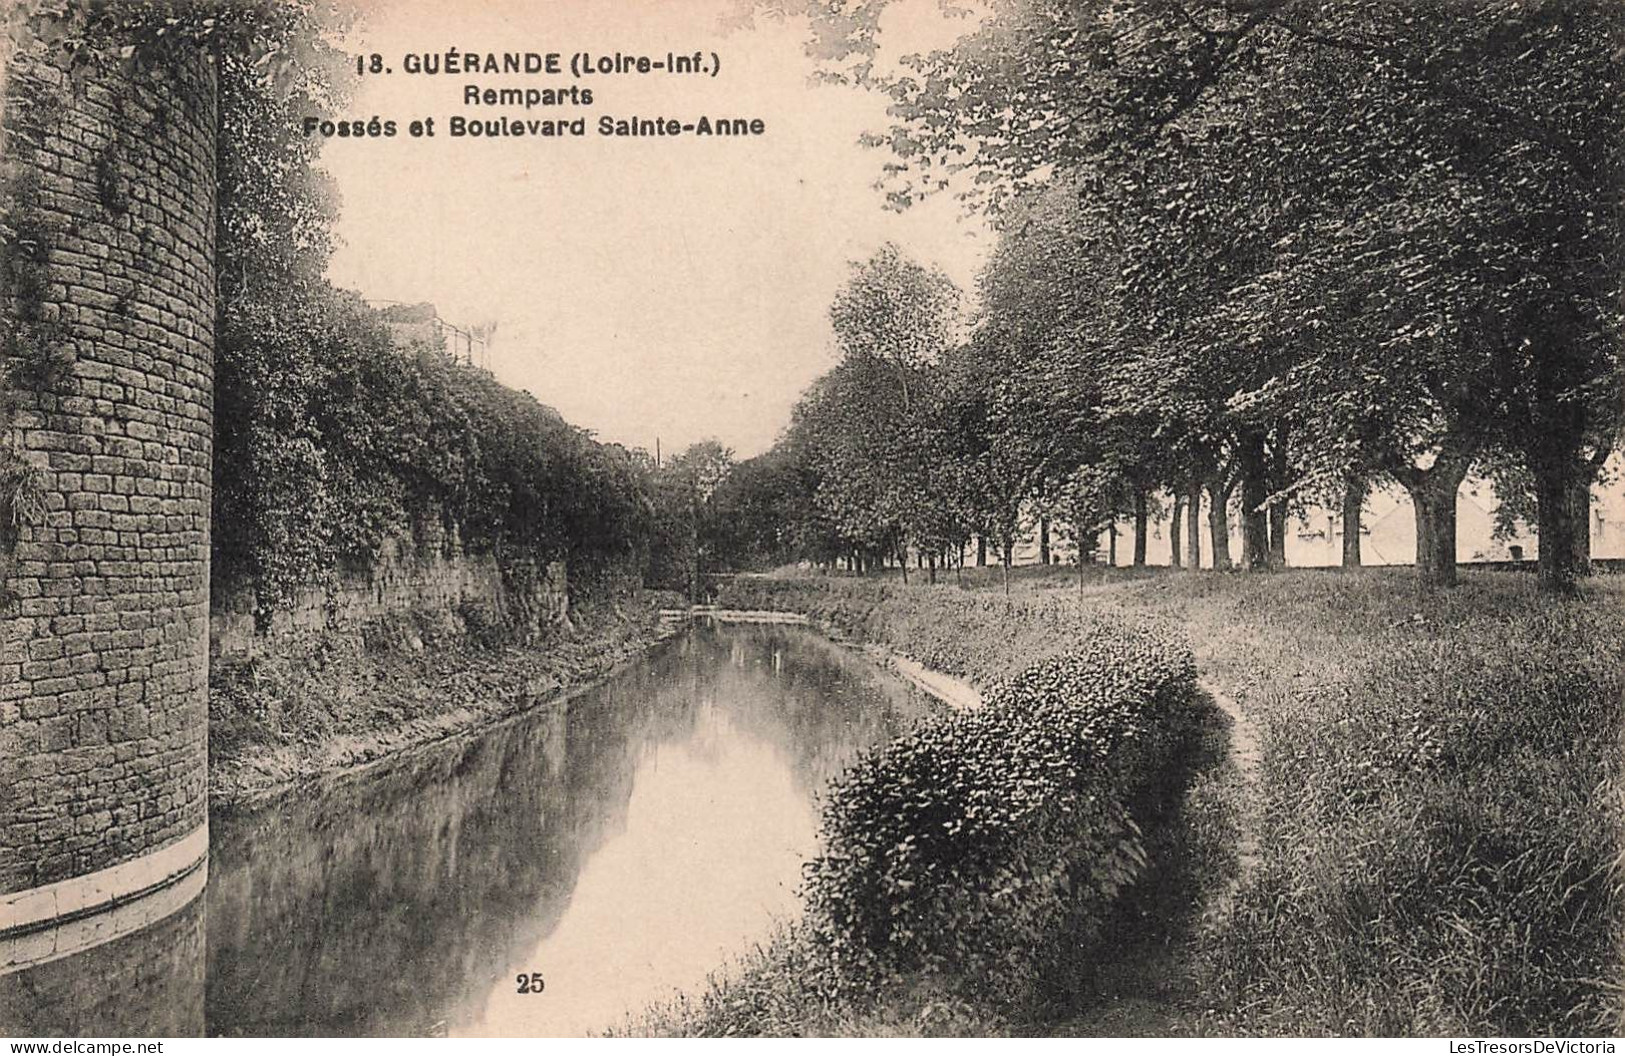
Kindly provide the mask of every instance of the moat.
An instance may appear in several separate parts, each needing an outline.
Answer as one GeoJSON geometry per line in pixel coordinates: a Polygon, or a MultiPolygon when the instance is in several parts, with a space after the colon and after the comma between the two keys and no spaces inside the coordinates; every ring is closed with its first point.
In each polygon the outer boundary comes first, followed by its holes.
{"type": "Polygon", "coordinates": [[[27,1033],[274,1035],[578,1035],[607,1028],[626,1014],[690,988],[795,914],[801,865],[816,847],[817,794],[862,748],[891,738],[928,705],[907,685],[803,627],[696,626],[593,689],[485,732],[405,754],[364,771],[300,788],[261,810],[213,818],[209,884],[199,900],[146,930],[0,980],[0,1018],[27,1033]],[[105,980],[95,989],[70,984],[87,977],[105,980]]]}

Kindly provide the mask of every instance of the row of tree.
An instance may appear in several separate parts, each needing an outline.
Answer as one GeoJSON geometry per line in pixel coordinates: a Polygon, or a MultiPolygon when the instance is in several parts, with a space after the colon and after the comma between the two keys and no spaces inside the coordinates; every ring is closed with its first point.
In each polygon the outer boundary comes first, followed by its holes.
{"type": "Polygon", "coordinates": [[[1538,523],[1541,583],[1565,591],[1588,569],[1590,494],[1625,420],[1621,357],[1625,236],[1624,7],[1562,0],[1414,4],[1375,0],[995,0],[988,18],[949,49],[907,59],[899,75],[877,74],[882,0],[789,6],[813,27],[812,50],[840,74],[891,94],[891,199],[898,207],[945,189],[993,215],[1002,237],[981,280],[979,309],[967,332],[956,328],[957,294],[944,278],[889,247],[856,269],[831,310],[842,359],[805,397],[778,448],[739,469],[739,490],[779,493],[781,529],[769,546],[778,555],[957,553],[972,534],[1010,543],[1023,508],[1069,521],[1083,540],[1125,515],[1144,525],[1158,493],[1170,494],[1194,564],[1204,499],[1216,565],[1229,562],[1228,508],[1240,504],[1242,565],[1280,563],[1290,510],[1307,502],[1343,507],[1349,560],[1358,561],[1358,511],[1374,482],[1397,481],[1416,507],[1418,575],[1429,585],[1454,581],[1456,491],[1475,468],[1538,523]]]}

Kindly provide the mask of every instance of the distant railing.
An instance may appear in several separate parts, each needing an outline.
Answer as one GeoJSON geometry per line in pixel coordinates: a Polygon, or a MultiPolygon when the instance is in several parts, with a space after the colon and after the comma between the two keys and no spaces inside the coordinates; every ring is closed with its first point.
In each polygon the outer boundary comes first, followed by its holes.
{"type": "MultiPolygon", "coordinates": [[[[490,354],[488,338],[461,328],[443,319],[436,312],[426,321],[433,324],[436,336],[448,338],[447,352],[454,360],[489,371],[490,354]],[[476,343],[478,347],[477,355],[475,349],[476,343]]],[[[414,306],[416,302],[405,302],[391,299],[367,298],[366,303],[375,307],[389,305],[414,306]]]]}

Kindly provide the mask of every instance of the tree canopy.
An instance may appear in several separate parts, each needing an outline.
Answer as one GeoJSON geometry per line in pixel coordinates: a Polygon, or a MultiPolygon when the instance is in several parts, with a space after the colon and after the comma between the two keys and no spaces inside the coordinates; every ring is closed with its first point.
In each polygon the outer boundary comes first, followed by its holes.
{"type": "MultiPolygon", "coordinates": [[[[1611,4],[1546,0],[1419,4],[1380,0],[992,0],[951,47],[882,63],[888,1],[760,0],[749,14],[802,19],[824,74],[887,94],[892,124],[866,138],[891,156],[881,167],[888,203],[902,209],[933,193],[951,193],[994,218],[1002,238],[984,274],[976,333],[950,354],[918,360],[959,405],[929,461],[979,529],[1072,496],[1083,520],[1132,508],[1143,529],[1148,491],[1201,496],[1222,513],[1239,487],[1245,563],[1280,564],[1288,510],[1342,494],[1353,516],[1373,479],[1404,486],[1418,513],[1418,569],[1428,583],[1454,580],[1456,488],[1473,468],[1517,464],[1537,511],[1543,584],[1565,590],[1587,569],[1587,494],[1625,421],[1621,360],[1625,188],[1619,84],[1625,65],[1625,10],[1611,4]]],[[[930,418],[864,405],[870,389],[834,373],[810,394],[805,407],[861,436],[839,479],[856,483],[912,450],[897,434],[930,418]]],[[[866,333],[886,333],[874,311],[892,310],[891,327],[925,336],[904,306],[869,300],[866,333]]],[[[907,535],[900,504],[847,501],[907,535]]]]}

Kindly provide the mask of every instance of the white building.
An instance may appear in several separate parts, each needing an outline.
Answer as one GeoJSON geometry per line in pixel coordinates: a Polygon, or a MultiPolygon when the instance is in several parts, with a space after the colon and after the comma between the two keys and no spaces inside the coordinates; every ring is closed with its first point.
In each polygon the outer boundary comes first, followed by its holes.
{"type": "MultiPolygon", "coordinates": [[[[1494,538],[1495,514],[1499,501],[1489,481],[1470,477],[1459,489],[1457,511],[1457,559],[1463,562],[1477,561],[1534,560],[1540,544],[1533,525],[1519,525],[1519,533],[1507,539],[1494,538]]],[[[1362,518],[1362,563],[1369,566],[1413,564],[1415,555],[1416,529],[1413,506],[1407,493],[1395,484],[1368,495],[1362,518]]],[[[1289,519],[1286,550],[1288,567],[1321,567],[1341,565],[1343,536],[1340,510],[1317,508],[1289,519]]],[[[1591,514],[1591,550],[1593,558],[1625,558],[1625,461],[1617,455],[1609,464],[1606,486],[1594,487],[1591,514]]],[[[1147,551],[1147,564],[1165,566],[1170,563],[1169,519],[1166,515],[1150,524],[1147,551]]],[[[1134,544],[1132,520],[1117,525],[1116,563],[1120,566],[1132,565],[1134,544]]],[[[1034,564],[1039,559],[1036,529],[1016,547],[1013,556],[1016,564],[1034,564]]],[[[1076,551],[1059,530],[1052,534],[1052,561],[1072,563],[1076,551]]],[[[1241,550],[1240,518],[1233,502],[1231,514],[1231,560],[1239,561],[1241,550]]],[[[1206,508],[1201,513],[1202,567],[1212,567],[1206,508]]],[[[1109,548],[1108,535],[1101,533],[1097,560],[1106,561],[1109,548]]]]}

